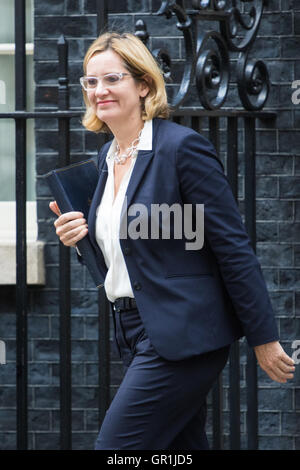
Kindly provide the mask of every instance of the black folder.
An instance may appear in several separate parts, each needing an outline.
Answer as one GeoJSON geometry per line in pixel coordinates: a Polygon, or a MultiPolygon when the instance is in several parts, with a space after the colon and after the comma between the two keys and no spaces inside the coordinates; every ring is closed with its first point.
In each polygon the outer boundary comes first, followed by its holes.
{"type": "MultiPolygon", "coordinates": [[[[86,220],[87,220],[90,205],[98,182],[99,174],[94,160],[88,160],[64,167],[52,170],[44,176],[48,184],[62,214],[71,211],[78,211],[83,213],[86,220]]],[[[94,249],[91,243],[89,236],[87,235],[76,244],[80,252],[83,261],[90,273],[97,287],[103,286],[103,278],[98,268],[94,249]]]]}

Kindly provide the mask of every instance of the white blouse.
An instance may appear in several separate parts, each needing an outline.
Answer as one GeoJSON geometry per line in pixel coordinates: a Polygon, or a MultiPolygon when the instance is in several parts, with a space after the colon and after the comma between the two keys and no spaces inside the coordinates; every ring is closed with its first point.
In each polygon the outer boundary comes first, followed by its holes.
{"type": "Polygon", "coordinates": [[[108,271],[105,278],[104,286],[108,300],[113,302],[120,297],[134,297],[125,261],[121,250],[119,236],[121,211],[128,185],[138,154],[138,150],[152,150],[152,119],[145,122],[141,135],[139,144],[135,153],[131,158],[131,164],[121,181],[116,197],[114,202],[114,164],[113,155],[116,150],[116,139],[113,140],[107,154],[106,160],[108,168],[108,175],[105,187],[101,201],[96,213],[96,225],[95,230],[96,240],[103,254],[108,271]]]}

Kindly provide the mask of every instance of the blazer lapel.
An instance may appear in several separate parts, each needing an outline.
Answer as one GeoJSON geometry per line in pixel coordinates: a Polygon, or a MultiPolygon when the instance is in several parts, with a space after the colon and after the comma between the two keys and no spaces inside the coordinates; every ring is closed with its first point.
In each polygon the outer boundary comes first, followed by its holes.
{"type": "Polygon", "coordinates": [[[124,227],[124,216],[126,215],[128,208],[132,202],[134,196],[152,159],[154,154],[153,150],[139,150],[137,157],[131,176],[130,180],[128,184],[126,195],[122,208],[121,213],[120,227],[124,227]]]}
{"type": "MultiPolygon", "coordinates": [[[[157,134],[160,123],[162,120],[158,118],[153,118],[152,125],[152,150],[139,150],[135,164],[128,186],[126,194],[127,200],[127,208],[131,204],[136,191],[137,191],[139,185],[142,181],[142,179],[154,155],[155,147],[157,138],[157,134]]],[[[124,204],[123,205],[121,215],[121,221],[123,216],[124,204]]]]}

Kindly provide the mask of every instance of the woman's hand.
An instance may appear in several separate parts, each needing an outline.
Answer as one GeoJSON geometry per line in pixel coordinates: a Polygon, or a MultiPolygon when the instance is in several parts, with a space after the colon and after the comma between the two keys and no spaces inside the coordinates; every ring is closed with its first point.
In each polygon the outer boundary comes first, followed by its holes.
{"type": "Polygon", "coordinates": [[[282,383],[286,383],[288,379],[292,379],[294,370],[295,372],[294,360],[287,355],[283,349],[278,341],[271,342],[261,345],[254,347],[254,349],[258,362],[260,366],[268,375],[272,380],[282,383]]]}
{"type": "Polygon", "coordinates": [[[86,236],[88,232],[87,224],[85,219],[83,213],[79,212],[68,212],[62,215],[57,204],[55,200],[49,204],[50,208],[58,217],[54,223],[56,229],[56,233],[60,239],[61,242],[66,246],[70,246],[75,247],[77,242],[86,236]]]}

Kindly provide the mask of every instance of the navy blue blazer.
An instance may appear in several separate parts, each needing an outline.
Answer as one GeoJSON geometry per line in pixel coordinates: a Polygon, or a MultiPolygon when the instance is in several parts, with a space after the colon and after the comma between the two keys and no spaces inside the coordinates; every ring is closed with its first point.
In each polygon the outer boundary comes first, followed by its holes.
{"type": "MultiPolygon", "coordinates": [[[[267,290],[257,258],[252,248],[229,184],[211,143],[198,133],[188,128],[166,120],[155,118],[153,122],[153,140],[152,151],[139,151],[127,190],[127,210],[133,203],[142,203],[147,207],[150,227],[150,207],[152,203],[161,204],[204,204],[204,243],[201,249],[185,250],[186,239],[133,239],[129,237],[119,239],[139,312],[150,341],[161,356],[169,360],[179,360],[223,347],[245,335],[250,346],[259,345],[279,339],[278,332],[267,290]]],[[[110,141],[101,148],[98,159],[100,177],[91,205],[88,219],[89,235],[95,249],[98,262],[104,281],[107,270],[102,253],[97,244],[95,237],[96,210],[101,200],[108,173],[105,159],[110,141]]],[[[132,218],[124,210],[122,218],[127,228],[132,218]]]]}

